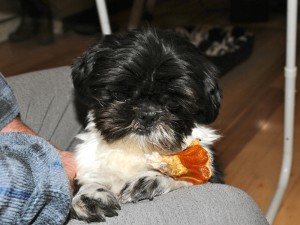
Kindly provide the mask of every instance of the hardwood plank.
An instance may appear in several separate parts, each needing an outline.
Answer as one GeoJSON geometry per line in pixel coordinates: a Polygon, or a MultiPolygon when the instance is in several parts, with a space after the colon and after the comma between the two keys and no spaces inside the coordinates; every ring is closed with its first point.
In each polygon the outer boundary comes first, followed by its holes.
{"type": "Polygon", "coordinates": [[[81,54],[93,41],[96,37],[86,36],[81,36],[73,34],[65,34],[57,37],[54,43],[47,45],[40,45],[33,40],[23,41],[25,42],[15,43],[6,42],[0,44],[0,67],[1,71],[5,76],[9,76],[27,72],[55,67],[60,66],[68,65],[72,64],[73,60],[81,54]]]}
{"type": "Polygon", "coordinates": [[[282,76],[284,61],[284,38],[282,29],[268,29],[268,32],[260,28],[253,30],[256,38],[256,42],[253,53],[249,59],[229,72],[219,80],[223,89],[223,99],[220,114],[213,126],[217,128],[224,137],[216,144],[216,149],[221,166],[225,168],[252,138],[259,130],[262,122],[267,120],[271,116],[272,112],[282,104],[283,100],[283,96],[282,87],[276,88],[271,86],[278,77],[282,76]]]}
{"type": "Polygon", "coordinates": [[[233,120],[230,124],[230,126],[223,131],[225,135],[220,142],[216,143],[216,148],[218,156],[221,160],[221,164],[222,168],[226,168],[229,163],[236,157],[246,144],[250,142],[254,135],[256,135],[263,126],[265,126],[265,121],[267,121],[274,111],[282,104],[283,100],[283,91],[273,88],[269,89],[265,89],[261,94],[254,96],[242,104],[240,111],[233,120]]]}
{"type": "Polygon", "coordinates": [[[220,115],[216,122],[214,125],[218,127],[224,128],[228,126],[228,121],[230,121],[238,115],[241,105],[244,101],[244,99],[252,98],[253,96],[258,95],[260,90],[267,88],[272,81],[282,74],[284,63],[284,39],[282,35],[283,31],[281,30],[268,30],[264,34],[262,30],[258,30],[255,32],[256,38],[256,43],[252,54],[249,59],[229,72],[223,77],[220,80],[220,85],[223,89],[223,97],[220,115]]]}
{"type": "Polygon", "coordinates": [[[280,123],[276,122],[282,117],[282,106],[278,109],[277,109],[269,120],[265,122],[263,127],[248,143],[229,165],[225,168],[226,178],[225,176],[226,183],[240,188],[244,190],[254,198],[265,213],[273,194],[272,193],[276,186],[281,163],[282,133],[283,131],[280,123]]]}

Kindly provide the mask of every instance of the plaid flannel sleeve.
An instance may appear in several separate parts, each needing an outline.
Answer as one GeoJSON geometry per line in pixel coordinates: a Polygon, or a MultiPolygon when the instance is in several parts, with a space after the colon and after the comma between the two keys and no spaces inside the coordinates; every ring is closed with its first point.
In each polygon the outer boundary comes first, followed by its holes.
{"type": "Polygon", "coordinates": [[[16,118],[20,111],[19,112],[19,107],[16,99],[11,88],[6,81],[3,75],[0,72],[0,130],[3,128],[10,122],[15,118],[16,118]]]}

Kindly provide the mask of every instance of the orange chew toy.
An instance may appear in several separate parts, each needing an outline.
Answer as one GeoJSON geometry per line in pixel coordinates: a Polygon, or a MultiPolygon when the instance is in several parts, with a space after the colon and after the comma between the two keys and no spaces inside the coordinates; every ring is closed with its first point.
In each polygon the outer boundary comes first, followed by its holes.
{"type": "Polygon", "coordinates": [[[200,144],[198,140],[194,140],[187,148],[182,151],[178,153],[167,155],[159,155],[157,152],[147,156],[148,163],[155,169],[160,171],[162,173],[172,177],[176,180],[181,180],[190,182],[194,184],[201,184],[207,182],[211,178],[212,174],[211,166],[210,161],[210,157],[208,153],[200,144]]]}

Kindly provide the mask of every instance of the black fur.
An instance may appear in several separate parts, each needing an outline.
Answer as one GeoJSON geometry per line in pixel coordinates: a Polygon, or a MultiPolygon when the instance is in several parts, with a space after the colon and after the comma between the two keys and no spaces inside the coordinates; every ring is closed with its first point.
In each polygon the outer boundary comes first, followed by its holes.
{"type": "Polygon", "coordinates": [[[195,123],[202,124],[208,124],[214,121],[218,114],[220,105],[221,93],[217,83],[218,71],[193,45],[175,33],[156,30],[150,28],[106,36],[86,51],[74,64],[72,74],[75,88],[78,95],[87,105],[90,109],[94,109],[94,115],[96,126],[101,132],[106,141],[111,142],[124,137],[132,133],[147,135],[156,130],[156,125],[162,123],[174,131],[174,142],[165,144],[164,148],[171,149],[180,146],[184,136],[189,135],[195,123]]]}
{"type": "MultiPolygon", "coordinates": [[[[96,127],[104,140],[110,143],[134,134],[136,136],[143,136],[144,140],[157,146],[166,151],[165,153],[182,150],[182,144],[186,136],[190,135],[195,124],[203,125],[213,122],[218,115],[221,97],[221,92],[217,83],[218,71],[191,43],[174,33],[147,28],[149,29],[138,30],[106,36],[88,49],[73,65],[72,76],[75,89],[78,96],[88,107],[96,127]]],[[[166,192],[166,181],[171,178],[160,174],[159,176],[147,176],[138,178],[126,184],[118,197],[122,201],[126,202],[130,201],[134,202],[144,199],[152,199],[156,196],[166,192]]],[[[109,204],[103,205],[101,201],[84,195],[79,201],[79,205],[84,205],[83,211],[88,211],[87,217],[75,215],[78,219],[82,219],[90,221],[103,221],[106,216],[114,216],[119,208],[111,195],[109,204]]],[[[218,172],[211,182],[223,182],[218,172]]],[[[93,191],[105,193],[105,189],[101,187],[93,191]]]]}
{"type": "MultiPolygon", "coordinates": [[[[135,202],[146,199],[153,200],[154,197],[163,193],[163,188],[160,188],[160,184],[158,180],[157,179],[158,175],[157,177],[150,177],[152,178],[147,177],[143,177],[138,180],[134,183],[127,183],[121,191],[121,196],[124,195],[130,195],[131,201],[131,202],[135,202]]],[[[160,175],[158,176],[162,176],[164,175],[160,175]]]]}
{"type": "Polygon", "coordinates": [[[121,209],[119,205],[116,205],[114,201],[111,201],[111,204],[104,203],[99,199],[94,199],[83,195],[81,198],[82,206],[83,204],[86,209],[85,210],[88,214],[88,216],[82,217],[78,216],[72,207],[71,212],[71,218],[75,218],[79,220],[84,220],[90,223],[93,222],[102,222],[106,221],[105,217],[113,217],[118,215],[117,210],[121,209]]]}

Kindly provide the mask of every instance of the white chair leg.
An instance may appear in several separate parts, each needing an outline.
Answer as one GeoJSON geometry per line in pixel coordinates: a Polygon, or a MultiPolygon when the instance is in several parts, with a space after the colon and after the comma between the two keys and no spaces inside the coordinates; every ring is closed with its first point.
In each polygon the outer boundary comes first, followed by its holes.
{"type": "Polygon", "coordinates": [[[105,0],[96,0],[96,4],[99,18],[102,32],[103,35],[107,35],[111,34],[111,29],[110,25],[108,12],[107,9],[105,0]]]}
{"type": "Polygon", "coordinates": [[[292,165],[293,154],[294,126],[295,102],[295,89],[297,69],[295,65],[296,51],[297,18],[297,0],[288,0],[287,23],[287,34],[286,55],[285,78],[285,88],[284,123],[284,140],[282,166],[279,180],[277,189],[267,212],[266,217],[270,224],[272,224],[275,218],[282,201],[285,192],[289,181],[292,165]]]}

